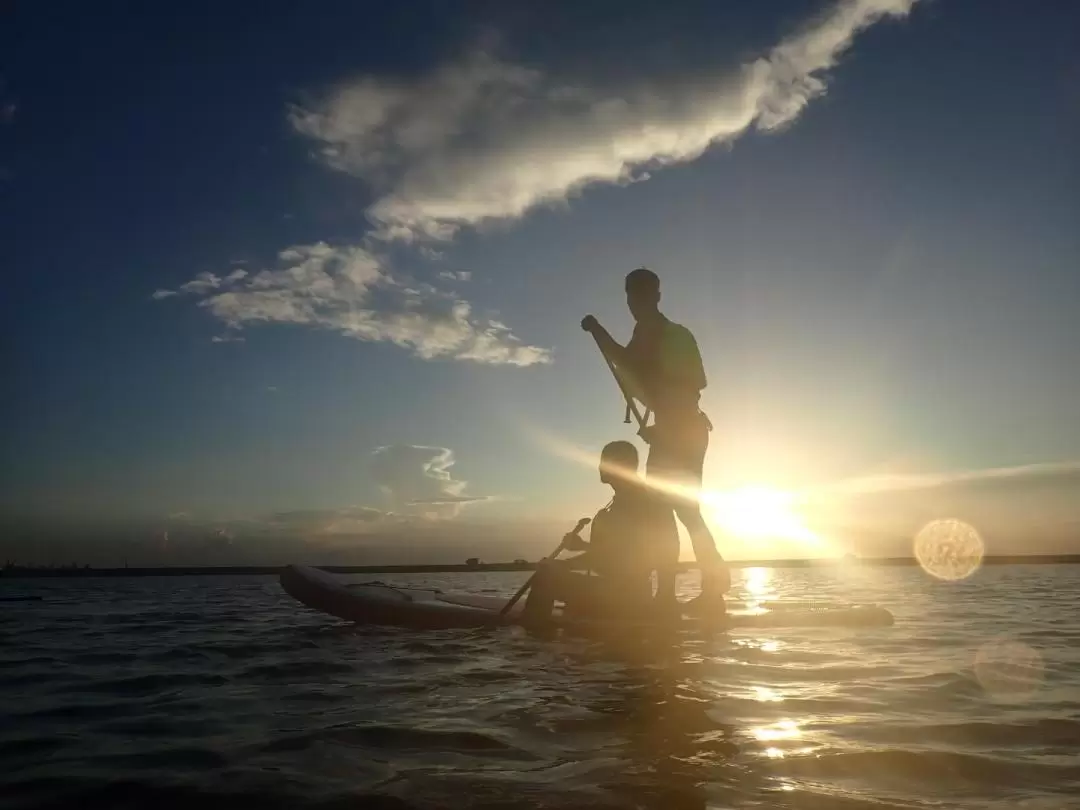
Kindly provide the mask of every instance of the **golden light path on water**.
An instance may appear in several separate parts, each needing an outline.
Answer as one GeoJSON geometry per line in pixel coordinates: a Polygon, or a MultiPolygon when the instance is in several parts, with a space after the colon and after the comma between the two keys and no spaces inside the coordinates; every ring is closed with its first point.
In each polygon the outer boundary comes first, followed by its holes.
{"type": "MultiPolygon", "coordinates": [[[[834,499],[828,486],[799,494],[761,484],[697,491],[671,481],[659,481],[654,476],[647,481],[664,493],[697,499],[721,549],[752,550],[753,558],[784,557],[839,557],[841,549],[806,525],[799,511],[805,507],[842,505],[846,487],[839,485],[834,499]]],[[[803,683],[785,680],[778,683],[748,683],[738,696],[762,708],[752,712],[747,734],[757,743],[759,757],[776,762],[813,756],[833,742],[834,728],[846,722],[843,717],[822,718],[813,714],[793,716],[788,709],[800,701],[831,695],[834,685],[826,681],[803,683]]],[[[970,654],[969,665],[985,694],[994,702],[1014,704],[1033,700],[1044,685],[1047,667],[1039,651],[1018,638],[1003,636],[984,640],[970,654]]],[[[969,578],[981,569],[986,551],[980,532],[968,522],[953,518],[932,520],[910,535],[912,555],[923,571],[945,588],[969,578]]],[[[745,594],[740,611],[753,613],[767,611],[784,590],[782,573],[768,567],[751,567],[733,572],[733,587],[745,594]]],[[[733,644],[767,656],[782,670],[794,665],[787,654],[800,655],[798,645],[771,637],[767,631],[731,639],[733,644]]],[[[595,470],[599,455],[529,426],[530,432],[541,441],[546,450],[595,470]]],[[[863,585],[878,572],[861,566],[844,570],[844,576],[853,576],[863,585]]],[[[731,696],[731,681],[719,678],[711,684],[718,699],[731,696]]],[[[783,791],[794,791],[798,783],[780,778],[777,787],[783,791]]],[[[917,591],[906,596],[909,600],[922,598],[917,591]]]]}
{"type": "Polygon", "coordinates": [[[758,613],[763,612],[766,608],[761,604],[774,594],[770,584],[773,574],[772,569],[761,567],[745,568],[742,572],[744,590],[747,592],[746,611],[758,613]]]}

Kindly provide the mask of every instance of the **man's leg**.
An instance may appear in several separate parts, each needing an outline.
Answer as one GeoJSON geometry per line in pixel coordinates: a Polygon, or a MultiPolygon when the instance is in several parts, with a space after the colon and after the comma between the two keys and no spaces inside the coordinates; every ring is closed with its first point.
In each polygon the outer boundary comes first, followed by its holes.
{"type": "Polygon", "coordinates": [[[678,532],[674,510],[668,507],[669,502],[658,494],[659,503],[655,536],[651,538],[653,551],[652,566],[656,573],[657,585],[654,601],[654,608],[659,615],[678,614],[678,603],[676,593],[676,581],[680,548],[678,532]]]}
{"type": "Polygon", "coordinates": [[[669,484],[668,491],[674,513],[687,529],[701,573],[702,599],[720,595],[730,589],[730,575],[713,537],[700,511],[699,494],[703,480],[703,466],[708,444],[709,432],[704,419],[673,426],[657,436],[657,440],[651,446],[646,466],[648,477],[656,476],[669,484]]]}
{"type": "Polygon", "coordinates": [[[702,592],[722,594],[730,590],[730,573],[717,547],[714,539],[700,511],[700,506],[696,503],[688,504],[684,503],[676,507],[675,511],[680,521],[687,529],[701,573],[702,592]]]}

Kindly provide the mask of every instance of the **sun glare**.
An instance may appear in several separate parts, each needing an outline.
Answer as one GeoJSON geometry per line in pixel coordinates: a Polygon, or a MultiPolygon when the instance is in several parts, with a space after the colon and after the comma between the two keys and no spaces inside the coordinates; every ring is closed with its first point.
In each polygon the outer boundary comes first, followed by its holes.
{"type": "MultiPolygon", "coordinates": [[[[795,543],[823,550],[831,546],[827,539],[819,536],[804,523],[798,511],[799,498],[795,493],[762,485],[749,485],[727,490],[697,490],[679,482],[666,480],[656,476],[647,476],[648,483],[659,491],[684,498],[698,499],[706,521],[729,536],[754,543],[757,548],[772,543],[795,543]]],[[[522,429],[547,450],[557,456],[594,468],[597,463],[596,453],[582,448],[535,424],[521,423],[522,429]]]]}
{"type": "Polygon", "coordinates": [[[816,535],[805,526],[796,511],[794,494],[766,487],[749,486],[727,491],[704,493],[702,500],[708,506],[710,519],[727,532],[743,539],[762,539],[817,541],[816,535]]]}

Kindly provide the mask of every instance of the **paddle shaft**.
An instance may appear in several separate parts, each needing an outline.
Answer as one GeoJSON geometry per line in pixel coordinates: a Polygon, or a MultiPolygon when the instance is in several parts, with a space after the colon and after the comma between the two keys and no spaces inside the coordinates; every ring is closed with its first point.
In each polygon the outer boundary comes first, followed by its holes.
{"type": "MultiPolygon", "coordinates": [[[[531,586],[536,576],[535,571],[512,598],[500,611],[500,615],[505,615],[515,605],[531,586]]],[[[590,522],[591,518],[581,518],[570,534],[576,536],[590,522]]],[[[557,548],[549,556],[545,558],[545,561],[555,559],[565,546],[565,537],[560,542],[557,548]]]]}
{"type": "Polygon", "coordinates": [[[646,418],[642,416],[633,397],[628,391],[613,362],[605,351],[597,336],[593,334],[594,339],[612,374],[613,375],[626,403],[628,412],[626,421],[629,422],[629,414],[632,412],[641,430],[645,427],[646,418]]]}

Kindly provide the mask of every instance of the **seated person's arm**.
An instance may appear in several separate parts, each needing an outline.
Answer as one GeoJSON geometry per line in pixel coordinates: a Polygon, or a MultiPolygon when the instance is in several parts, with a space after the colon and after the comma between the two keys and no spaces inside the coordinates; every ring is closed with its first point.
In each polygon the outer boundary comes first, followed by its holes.
{"type": "Polygon", "coordinates": [[[562,562],[568,570],[589,570],[595,566],[596,551],[588,541],[576,534],[568,534],[563,541],[563,548],[568,551],[574,551],[583,552],[574,557],[566,558],[562,562]]]}
{"type": "Polygon", "coordinates": [[[584,553],[559,561],[567,570],[576,571],[583,571],[590,570],[595,568],[595,556],[594,552],[589,551],[584,553]]]}

